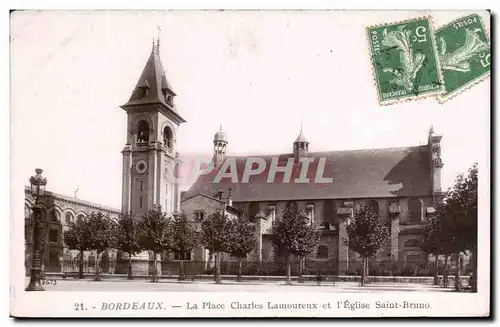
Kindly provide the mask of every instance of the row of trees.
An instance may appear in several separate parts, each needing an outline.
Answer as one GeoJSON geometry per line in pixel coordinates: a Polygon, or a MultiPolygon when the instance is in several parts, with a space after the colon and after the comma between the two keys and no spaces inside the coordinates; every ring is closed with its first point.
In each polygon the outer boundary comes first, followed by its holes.
{"type": "Polygon", "coordinates": [[[114,220],[99,212],[94,212],[86,219],[79,219],[70,225],[68,230],[64,232],[64,240],[67,248],[80,251],[79,272],[79,277],[83,279],[83,251],[97,251],[95,279],[100,281],[100,262],[103,252],[108,249],[116,249],[128,254],[128,278],[132,279],[131,257],[145,251],[151,251],[153,256],[152,281],[158,281],[157,266],[157,256],[162,253],[169,252],[179,253],[181,265],[179,279],[185,279],[184,264],[186,254],[191,252],[199,243],[217,256],[220,271],[220,253],[226,252],[240,259],[240,277],[241,275],[241,261],[256,245],[256,239],[253,225],[249,222],[242,218],[236,220],[230,219],[223,209],[217,210],[201,223],[201,231],[198,231],[194,223],[188,220],[184,213],[169,216],[159,207],[155,207],[138,219],[134,219],[130,214],[124,214],[118,220],[114,220]]]}
{"type": "MultiPolygon", "coordinates": [[[[448,260],[452,255],[456,261],[455,278],[455,288],[458,292],[461,286],[460,279],[460,262],[461,254],[470,254],[472,267],[471,292],[477,292],[477,234],[478,230],[477,209],[477,179],[478,169],[477,164],[473,164],[467,175],[459,174],[454,185],[445,194],[443,200],[437,203],[435,215],[431,216],[423,230],[422,249],[425,253],[435,255],[435,283],[438,284],[438,258],[441,254],[445,259],[445,274],[444,283],[447,284],[447,268],[448,260]]],[[[375,256],[387,243],[390,239],[390,231],[382,222],[382,217],[369,206],[362,206],[360,210],[355,213],[347,228],[348,238],[343,241],[349,248],[358,253],[363,262],[362,267],[361,285],[365,284],[368,270],[367,263],[369,258],[375,256]]]]}
{"type": "MultiPolygon", "coordinates": [[[[298,260],[299,264],[299,280],[301,280],[305,256],[313,252],[316,248],[320,237],[319,233],[310,222],[308,217],[303,213],[297,212],[296,208],[292,203],[285,211],[281,218],[273,223],[272,230],[272,234],[273,244],[277,252],[284,255],[287,265],[287,283],[291,282],[291,259],[294,255],[298,260]]],[[[344,244],[357,253],[362,260],[362,265],[361,286],[366,282],[368,267],[367,263],[369,258],[376,255],[384,246],[390,238],[390,234],[389,229],[382,223],[382,218],[372,206],[364,205],[358,211],[354,213],[354,217],[349,217],[349,223],[347,226],[347,238],[342,240],[344,244]]]]}
{"type": "MultiPolygon", "coordinates": [[[[97,254],[96,261],[95,279],[100,281],[100,262],[103,252],[108,249],[115,249],[127,253],[129,257],[128,268],[128,278],[132,280],[132,271],[131,260],[132,256],[146,250],[153,251],[155,269],[157,265],[156,258],[158,254],[164,251],[184,252],[191,251],[196,244],[196,233],[184,214],[169,217],[158,208],[153,208],[137,221],[129,214],[124,214],[118,220],[114,220],[99,212],[92,212],[87,219],[78,219],[70,225],[68,230],[64,232],[64,240],[67,248],[80,251],[79,270],[79,277],[83,279],[83,252],[95,250],[97,254]]],[[[153,270],[153,281],[157,281],[156,269],[153,270]]]]}
{"type": "MultiPolygon", "coordinates": [[[[129,214],[122,215],[118,220],[113,220],[99,212],[94,212],[86,219],[79,219],[70,225],[64,236],[65,243],[69,249],[80,251],[80,258],[83,258],[83,251],[95,250],[97,254],[96,261],[95,279],[100,281],[100,262],[103,252],[108,249],[116,249],[128,254],[128,278],[132,279],[131,257],[143,251],[151,251],[153,255],[152,281],[157,281],[157,255],[166,251],[180,253],[180,279],[185,279],[184,264],[184,254],[192,251],[198,244],[209,250],[215,261],[214,278],[216,283],[221,283],[221,256],[225,253],[238,259],[238,275],[236,279],[241,280],[242,261],[257,246],[257,235],[254,225],[243,216],[236,218],[230,217],[223,208],[218,209],[202,221],[199,230],[183,213],[169,217],[159,207],[155,207],[137,220],[129,214]]],[[[304,258],[316,249],[319,239],[319,233],[311,223],[306,214],[298,211],[292,203],[280,218],[272,223],[272,241],[277,255],[284,258],[287,268],[287,283],[291,283],[291,265],[295,256],[299,263],[299,278],[301,278],[304,265],[304,258]]],[[[363,258],[363,281],[367,269],[366,260],[380,249],[388,238],[388,230],[381,223],[381,217],[368,206],[364,206],[355,215],[360,219],[354,219],[347,229],[349,237],[343,241],[363,258]]],[[[83,279],[83,260],[79,260],[79,277],[83,279]]]]}
{"type": "MultiPolygon", "coordinates": [[[[477,179],[478,169],[477,164],[473,164],[467,175],[459,174],[454,185],[444,194],[444,198],[436,204],[436,213],[430,217],[423,231],[421,247],[424,252],[435,256],[435,284],[438,283],[438,273],[439,255],[444,256],[445,265],[444,269],[445,273],[444,283],[447,284],[447,269],[448,259],[453,256],[456,262],[455,277],[455,287],[458,292],[461,286],[460,279],[460,262],[461,254],[471,254],[472,272],[471,292],[477,292],[477,205],[477,179]]],[[[354,216],[347,228],[348,238],[343,241],[349,248],[358,253],[363,262],[362,269],[361,284],[366,283],[367,269],[367,262],[369,258],[374,256],[386,245],[390,238],[390,231],[382,222],[380,215],[368,206],[363,206],[354,216]]]]}
{"type": "Polygon", "coordinates": [[[422,249],[427,253],[435,256],[435,282],[437,285],[438,258],[440,255],[444,256],[445,266],[445,275],[447,275],[448,258],[454,257],[456,262],[455,277],[455,287],[458,291],[460,287],[460,262],[461,254],[471,254],[472,275],[471,286],[472,292],[477,292],[477,189],[477,180],[478,168],[476,163],[469,170],[467,175],[460,174],[457,178],[454,186],[447,191],[442,202],[436,207],[436,215],[430,219],[424,230],[424,236],[422,242],[422,249]]]}
{"type": "Polygon", "coordinates": [[[215,263],[214,278],[216,283],[221,283],[221,275],[220,270],[222,253],[226,253],[238,258],[238,273],[237,280],[241,280],[241,272],[242,260],[257,246],[257,238],[254,224],[252,224],[242,216],[235,218],[230,218],[222,207],[210,215],[201,222],[201,243],[205,248],[209,249],[214,258],[215,263]]]}

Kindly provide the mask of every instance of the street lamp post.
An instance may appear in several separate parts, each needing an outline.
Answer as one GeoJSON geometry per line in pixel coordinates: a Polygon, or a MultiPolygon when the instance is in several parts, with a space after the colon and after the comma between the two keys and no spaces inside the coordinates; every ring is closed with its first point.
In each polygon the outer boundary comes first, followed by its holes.
{"type": "Polygon", "coordinates": [[[45,291],[41,284],[42,242],[42,208],[38,202],[39,197],[44,195],[47,180],[41,175],[43,170],[39,168],[35,169],[36,175],[30,178],[31,193],[35,200],[35,204],[32,208],[34,216],[33,237],[33,242],[32,265],[30,272],[30,282],[25,291],[45,291]]]}

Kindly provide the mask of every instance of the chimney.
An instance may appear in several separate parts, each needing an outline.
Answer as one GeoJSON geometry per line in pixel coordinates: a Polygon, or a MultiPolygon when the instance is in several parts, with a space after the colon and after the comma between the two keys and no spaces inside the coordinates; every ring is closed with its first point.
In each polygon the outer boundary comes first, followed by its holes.
{"type": "Polygon", "coordinates": [[[228,206],[232,206],[232,199],[231,192],[231,188],[228,189],[227,204],[228,206]]]}

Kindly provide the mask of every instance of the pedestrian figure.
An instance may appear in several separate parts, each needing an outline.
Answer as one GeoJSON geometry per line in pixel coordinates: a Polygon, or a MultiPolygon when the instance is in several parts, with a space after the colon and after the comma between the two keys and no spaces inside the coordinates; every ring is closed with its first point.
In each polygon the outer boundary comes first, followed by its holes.
{"type": "Polygon", "coordinates": [[[448,287],[448,272],[446,269],[443,274],[443,287],[446,288],[448,287]]]}
{"type": "Polygon", "coordinates": [[[321,272],[318,272],[318,274],[316,276],[317,285],[319,286],[324,279],[324,277],[321,272]]]}

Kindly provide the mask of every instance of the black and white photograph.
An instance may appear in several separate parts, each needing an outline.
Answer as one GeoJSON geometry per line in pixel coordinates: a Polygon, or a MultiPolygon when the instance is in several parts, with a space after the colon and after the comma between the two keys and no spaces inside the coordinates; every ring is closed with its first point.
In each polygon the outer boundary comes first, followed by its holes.
{"type": "Polygon", "coordinates": [[[420,11],[362,10],[15,10],[10,13],[10,272],[10,312],[13,317],[486,317],[490,315],[490,127],[491,13],[487,11],[424,10],[420,11]]]}

